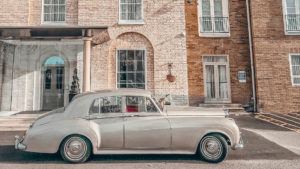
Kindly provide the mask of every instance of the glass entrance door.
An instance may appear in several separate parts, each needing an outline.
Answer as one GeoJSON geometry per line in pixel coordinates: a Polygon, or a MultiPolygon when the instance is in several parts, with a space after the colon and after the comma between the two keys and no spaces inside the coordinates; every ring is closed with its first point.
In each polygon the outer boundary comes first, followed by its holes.
{"type": "Polygon", "coordinates": [[[204,68],[205,94],[205,102],[208,103],[230,103],[231,101],[230,93],[229,74],[229,66],[227,60],[227,56],[204,56],[203,59],[204,68]]]}

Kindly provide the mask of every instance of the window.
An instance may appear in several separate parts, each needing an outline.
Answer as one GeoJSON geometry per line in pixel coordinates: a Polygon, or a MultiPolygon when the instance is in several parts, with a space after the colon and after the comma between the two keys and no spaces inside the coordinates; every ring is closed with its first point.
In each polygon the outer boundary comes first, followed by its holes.
{"type": "Polygon", "coordinates": [[[127,96],[126,99],[126,112],[130,113],[143,112],[158,112],[157,109],[151,100],[151,99],[145,97],[139,96],[127,96]]]}
{"type": "Polygon", "coordinates": [[[145,89],[146,87],[145,78],[146,80],[145,73],[145,51],[143,50],[118,50],[117,53],[117,82],[117,87],[120,88],[136,88],[145,89]]]}
{"type": "Polygon", "coordinates": [[[203,35],[229,35],[230,25],[229,27],[228,7],[228,0],[199,0],[198,12],[199,14],[199,28],[200,36],[203,35]]]}
{"type": "Polygon", "coordinates": [[[292,33],[299,32],[300,30],[300,0],[283,0],[284,9],[285,21],[285,25],[286,33],[292,33]]]}
{"type": "Polygon", "coordinates": [[[66,10],[65,0],[44,0],[43,3],[43,22],[46,23],[59,23],[59,22],[63,23],[65,22],[65,18],[66,10]]]}
{"type": "Polygon", "coordinates": [[[143,13],[142,0],[119,0],[120,5],[119,8],[119,17],[120,23],[130,24],[131,23],[142,23],[143,21],[143,13]]]}
{"type": "Polygon", "coordinates": [[[291,73],[292,85],[295,86],[300,86],[300,54],[296,54],[298,55],[290,55],[290,67],[291,73]]]}
{"type": "Polygon", "coordinates": [[[121,97],[114,96],[111,96],[107,97],[103,97],[95,99],[92,104],[90,108],[89,114],[110,113],[121,113],[121,97]]]}

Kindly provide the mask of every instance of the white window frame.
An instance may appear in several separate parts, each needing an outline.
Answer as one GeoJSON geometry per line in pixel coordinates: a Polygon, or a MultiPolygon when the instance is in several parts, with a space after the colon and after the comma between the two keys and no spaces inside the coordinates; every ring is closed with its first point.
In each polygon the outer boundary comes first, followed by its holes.
{"type": "MultiPolygon", "coordinates": [[[[202,55],[203,72],[204,92],[205,99],[204,102],[207,103],[232,103],[231,90],[231,85],[230,68],[229,55],[224,54],[218,55],[206,54],[208,55],[202,55]],[[205,70],[206,65],[211,65],[215,66],[222,65],[226,66],[227,71],[226,72],[228,84],[228,96],[230,96],[226,99],[222,99],[218,98],[215,100],[216,99],[210,100],[211,99],[206,99],[207,95],[206,80],[206,68],[205,70]],[[212,57],[210,56],[217,57],[226,57],[227,61],[228,62],[204,62],[204,57],[212,57]]],[[[215,74],[215,78],[218,79],[218,74],[215,74]]],[[[217,91],[216,92],[217,94],[217,91]]]]}
{"type": "Polygon", "coordinates": [[[147,90],[147,81],[148,83],[147,75],[148,71],[147,73],[147,50],[144,48],[131,48],[133,49],[125,48],[117,48],[116,51],[116,67],[115,80],[116,78],[115,84],[115,88],[118,89],[118,61],[119,63],[118,55],[118,51],[121,50],[143,50],[144,52],[144,67],[145,71],[144,69],[145,79],[145,90],[147,90]]]}
{"type": "Polygon", "coordinates": [[[289,54],[289,58],[290,70],[291,80],[292,86],[296,87],[300,87],[300,82],[299,84],[295,84],[293,78],[295,77],[299,77],[300,79],[300,75],[293,75],[293,70],[292,65],[293,67],[292,62],[292,56],[296,56],[300,57],[300,53],[291,53],[293,54],[289,54]]]}
{"type": "Polygon", "coordinates": [[[67,8],[66,3],[67,5],[67,0],[65,0],[65,20],[63,21],[44,21],[44,5],[45,7],[44,2],[46,0],[42,0],[42,8],[41,21],[42,21],[41,25],[66,25],[66,21],[67,17],[66,19],[67,8]]]}
{"type": "MultiPolygon", "coordinates": [[[[202,0],[198,0],[197,10],[198,14],[198,28],[199,36],[202,37],[230,37],[230,22],[229,11],[229,7],[228,0],[222,0],[222,7],[223,17],[228,17],[228,32],[224,33],[220,32],[201,32],[201,25],[200,18],[202,18],[202,0]]],[[[211,17],[214,17],[214,5],[211,4],[214,4],[214,0],[210,0],[210,5],[211,17]]]]}
{"type": "MultiPolygon", "coordinates": [[[[299,30],[299,31],[292,31],[292,32],[287,30],[287,20],[286,15],[288,14],[287,9],[287,0],[282,0],[282,7],[283,13],[284,29],[285,35],[300,35],[300,28],[299,30]]],[[[296,9],[296,14],[299,14],[300,16],[300,10],[297,11],[297,6],[296,9]]],[[[300,5],[299,3],[298,5],[300,5]]],[[[300,25],[298,26],[300,27],[300,25]]]]}
{"type": "Polygon", "coordinates": [[[119,0],[119,24],[123,24],[125,25],[130,24],[128,25],[135,24],[144,24],[144,9],[143,0],[141,0],[141,20],[122,20],[121,17],[121,0],[119,0]]]}

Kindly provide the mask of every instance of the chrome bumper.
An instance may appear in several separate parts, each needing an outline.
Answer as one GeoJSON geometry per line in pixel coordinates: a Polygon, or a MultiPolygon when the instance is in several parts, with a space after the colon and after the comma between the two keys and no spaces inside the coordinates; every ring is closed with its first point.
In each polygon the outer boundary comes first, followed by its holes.
{"type": "Polygon", "coordinates": [[[26,145],[22,144],[23,138],[21,140],[19,136],[15,136],[15,149],[24,150],[26,150],[26,145]]]}
{"type": "Polygon", "coordinates": [[[244,145],[243,140],[241,135],[240,138],[239,143],[235,145],[233,149],[235,150],[239,149],[243,149],[244,147],[244,145]]]}

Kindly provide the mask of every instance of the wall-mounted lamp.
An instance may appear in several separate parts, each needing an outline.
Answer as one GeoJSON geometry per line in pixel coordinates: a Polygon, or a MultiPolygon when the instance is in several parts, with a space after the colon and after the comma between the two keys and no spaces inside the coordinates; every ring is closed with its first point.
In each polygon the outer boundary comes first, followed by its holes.
{"type": "Polygon", "coordinates": [[[187,0],[188,3],[191,3],[191,0],[187,0]]]}

